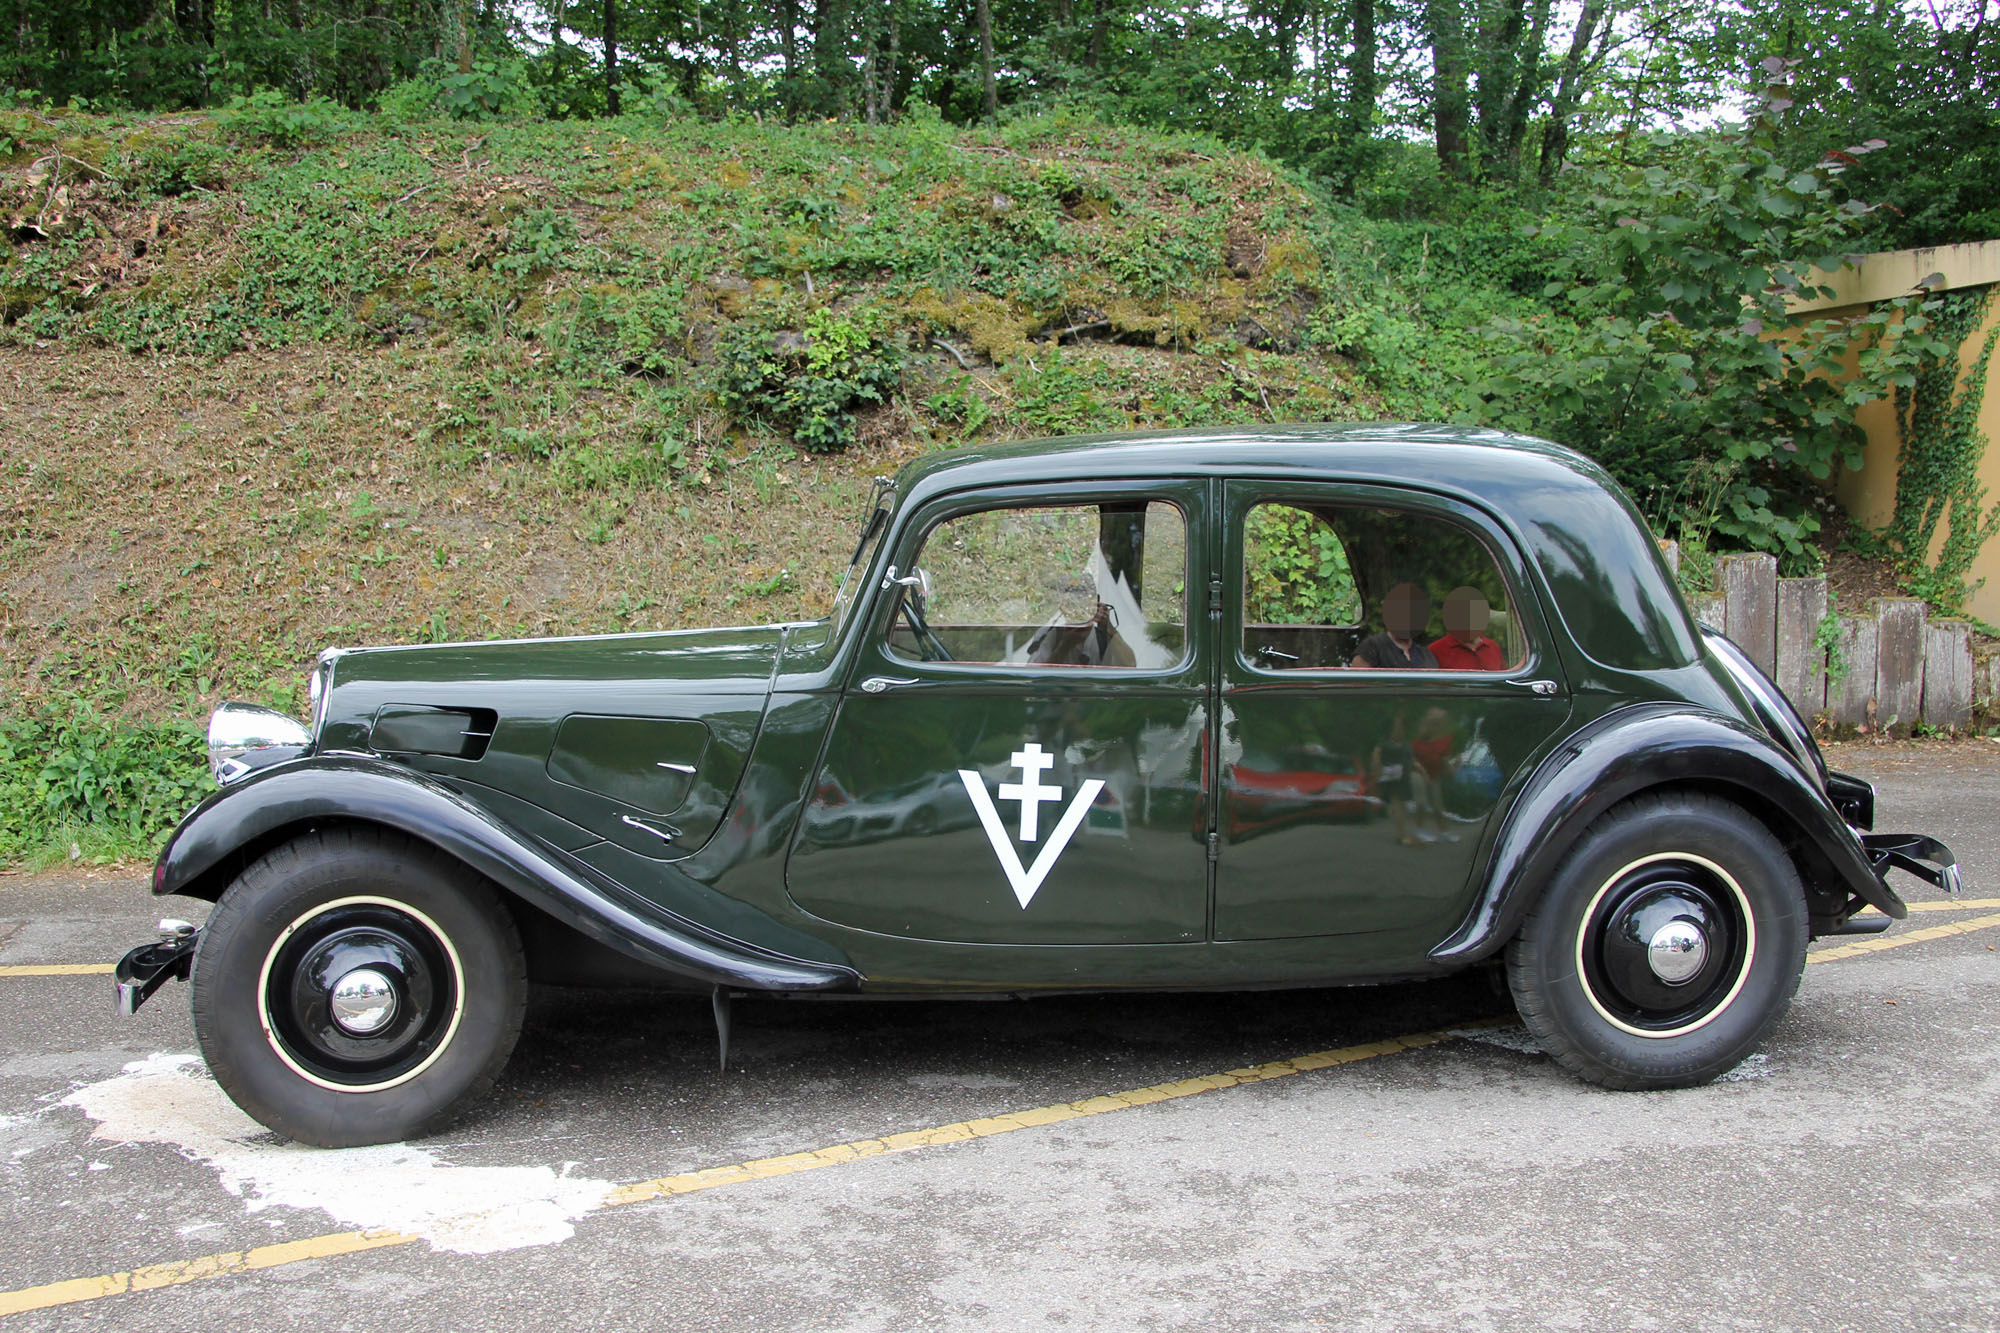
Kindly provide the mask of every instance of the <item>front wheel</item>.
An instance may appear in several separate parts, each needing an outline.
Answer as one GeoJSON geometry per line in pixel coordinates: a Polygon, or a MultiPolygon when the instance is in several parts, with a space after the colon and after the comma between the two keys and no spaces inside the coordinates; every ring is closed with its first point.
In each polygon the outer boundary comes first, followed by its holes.
{"type": "Polygon", "coordinates": [[[385,831],[355,829],[318,832],[285,844],[250,865],[223,896],[203,931],[192,973],[194,1027],[204,1056],[219,1085],[253,1118],[288,1137],[317,1146],[343,1147],[396,1141],[440,1130],[494,1081],[516,1042],[525,1009],[525,959],[513,921],[486,880],[422,843],[385,831]]]}
{"type": "Polygon", "coordinates": [[[1553,1058],[1584,1079],[1621,1090],[1683,1087],[1706,1083],[1743,1060],[1762,1043],[1787,1011],[1803,970],[1808,931],[1805,900],[1796,869],[1770,831],[1740,808],[1717,798],[1691,793],[1638,797],[1608,812],[1577,841],[1507,952],[1509,986],[1524,1023],[1553,1058]]]}

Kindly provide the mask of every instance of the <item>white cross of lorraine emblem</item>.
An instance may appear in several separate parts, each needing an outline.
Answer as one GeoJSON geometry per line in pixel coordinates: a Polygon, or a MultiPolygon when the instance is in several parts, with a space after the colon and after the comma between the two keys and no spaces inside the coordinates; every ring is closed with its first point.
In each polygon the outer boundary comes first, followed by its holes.
{"type": "MultiPolygon", "coordinates": [[[[1024,867],[1005,830],[978,770],[958,770],[975,810],[1022,909],[1026,909],[1105,784],[1102,779],[1087,779],[1062,814],[1031,866],[1024,867]]],[[[1041,773],[1053,767],[1054,757],[1032,741],[1010,756],[1011,764],[1023,774],[1020,783],[1002,783],[997,790],[1000,800],[1020,803],[1019,840],[1028,844],[1038,840],[1040,804],[1061,800],[1061,788],[1041,782],[1041,773]]]]}

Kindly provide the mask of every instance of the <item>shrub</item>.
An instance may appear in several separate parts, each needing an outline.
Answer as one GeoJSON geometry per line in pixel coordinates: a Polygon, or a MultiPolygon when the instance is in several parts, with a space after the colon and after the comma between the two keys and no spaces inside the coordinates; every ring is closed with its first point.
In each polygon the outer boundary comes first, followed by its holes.
{"type": "MultiPolygon", "coordinates": [[[[1727,481],[1715,510],[1714,529],[1735,544],[1808,562],[1806,540],[1818,526],[1812,503],[1837,468],[1858,466],[1862,438],[1853,411],[1910,380],[1912,366],[1932,345],[1922,298],[1877,306],[1863,316],[1793,321],[1787,307],[1792,296],[1832,293],[1813,284],[1812,271],[1839,269],[1869,205],[1843,197],[1838,178],[1850,163],[1881,146],[1877,140],[1831,153],[1805,168],[1781,159],[1774,120],[1787,105],[1775,84],[1762,112],[1737,135],[1656,136],[1587,175],[1593,190],[1585,225],[1565,227],[1574,258],[1545,291],[1569,317],[1494,321],[1501,368],[1481,389],[1486,418],[1563,440],[1593,455],[1641,497],[1670,491],[1697,467],[1727,481]],[[1879,336],[1900,315],[1901,335],[1889,346],[1879,336]],[[1858,362],[1859,374],[1839,380],[1849,354],[1858,362]]],[[[1774,61],[1773,81],[1784,78],[1788,65],[1774,61]]]]}
{"type": "Polygon", "coordinates": [[[522,120],[535,119],[541,108],[522,60],[474,60],[470,71],[461,71],[452,63],[435,57],[422,62],[415,77],[392,84],[379,98],[379,109],[393,120],[410,121],[441,117],[477,121],[522,120]]]}
{"type": "Polygon", "coordinates": [[[212,789],[202,737],[194,727],[178,722],[135,723],[103,715],[85,700],[74,696],[50,701],[13,716],[0,717],[0,861],[57,859],[68,852],[99,859],[150,855],[179,818],[212,789]]]}
{"type": "Polygon", "coordinates": [[[304,102],[294,102],[278,90],[262,88],[246,96],[233,97],[216,115],[217,123],[229,133],[290,148],[324,142],[347,128],[356,118],[332,100],[317,95],[304,102]]]}
{"type": "Polygon", "coordinates": [[[900,342],[890,333],[888,317],[878,309],[863,306],[844,313],[821,307],[806,314],[802,331],[753,326],[731,334],[720,354],[723,406],[742,417],[767,420],[790,432],[800,446],[815,452],[839,452],[854,442],[854,413],[861,405],[882,403],[900,382],[903,360],[900,342]]]}

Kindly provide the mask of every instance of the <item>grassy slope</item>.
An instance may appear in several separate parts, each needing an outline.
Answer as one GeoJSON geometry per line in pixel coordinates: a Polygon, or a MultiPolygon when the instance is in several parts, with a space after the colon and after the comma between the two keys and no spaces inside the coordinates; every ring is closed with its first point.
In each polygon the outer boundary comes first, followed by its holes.
{"type": "Polygon", "coordinates": [[[868,479],[928,449],[987,439],[1175,424],[1381,415],[1347,359],[1313,346],[1348,277],[1331,260],[1341,226],[1271,164],[1181,140],[1075,122],[1029,122],[1003,132],[635,123],[397,127],[360,119],[310,126],[302,146],[198,116],[131,121],[13,116],[0,131],[17,146],[0,191],[41,230],[17,229],[0,281],[7,322],[0,356],[0,722],[78,695],[132,721],[196,715],[225,694],[294,704],[302,669],[324,644],[598,631],[793,617],[823,608],[868,479]],[[719,360],[746,330],[799,330],[814,312],[874,311],[907,359],[891,401],[863,408],[848,452],[805,454],[747,404],[724,410],[719,360]]]}

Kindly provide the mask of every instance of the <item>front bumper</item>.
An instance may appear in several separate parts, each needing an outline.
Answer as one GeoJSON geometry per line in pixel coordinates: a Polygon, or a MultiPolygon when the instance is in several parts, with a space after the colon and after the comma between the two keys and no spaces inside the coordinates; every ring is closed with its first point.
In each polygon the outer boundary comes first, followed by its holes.
{"type": "Polygon", "coordinates": [[[1903,870],[1941,889],[1948,895],[1957,896],[1962,892],[1960,871],[1953,853],[1943,842],[1927,835],[1900,833],[1865,833],[1859,838],[1877,876],[1885,881],[1890,868],[1903,870]]]}
{"type": "Polygon", "coordinates": [[[130,950],[116,965],[115,976],[118,1010],[122,1015],[131,1016],[168,980],[188,980],[200,931],[184,922],[162,921],[160,940],[130,950]]]}

